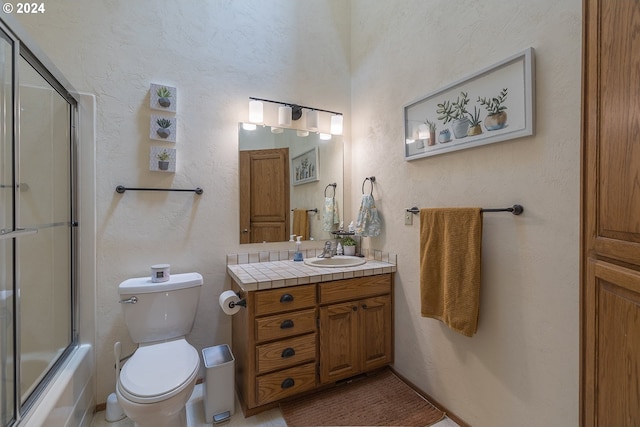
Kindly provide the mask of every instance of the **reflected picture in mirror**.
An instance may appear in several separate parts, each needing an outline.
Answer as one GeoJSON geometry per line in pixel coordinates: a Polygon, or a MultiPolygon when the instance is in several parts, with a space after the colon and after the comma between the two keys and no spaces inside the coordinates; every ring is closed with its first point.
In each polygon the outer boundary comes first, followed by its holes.
{"type": "Polygon", "coordinates": [[[238,127],[239,143],[239,179],[240,183],[239,238],[241,244],[246,243],[279,242],[290,240],[291,234],[306,235],[299,230],[301,226],[308,230],[309,239],[324,240],[332,238],[329,227],[336,229],[338,225],[333,218],[324,221],[325,217],[326,196],[331,198],[338,213],[343,205],[343,137],[334,135],[330,140],[322,140],[318,133],[310,133],[306,136],[298,136],[296,129],[282,129],[276,133],[272,132],[271,127],[258,125],[255,130],[245,130],[240,122],[238,127]],[[301,156],[309,152],[313,153],[316,179],[301,183],[299,177],[296,181],[294,160],[301,161],[301,156]],[[307,221],[300,221],[303,211],[307,221]],[[294,230],[294,210],[297,216],[294,230]]]}

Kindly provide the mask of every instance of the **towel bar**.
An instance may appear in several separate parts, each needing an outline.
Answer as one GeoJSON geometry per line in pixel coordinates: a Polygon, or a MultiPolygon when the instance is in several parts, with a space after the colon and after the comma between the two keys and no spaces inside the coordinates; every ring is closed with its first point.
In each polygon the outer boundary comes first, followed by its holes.
{"type": "MultiPolygon", "coordinates": [[[[514,215],[519,215],[523,213],[524,209],[522,205],[516,204],[511,207],[503,208],[482,208],[481,211],[484,212],[510,212],[514,215]]],[[[419,208],[414,206],[414,207],[405,209],[406,211],[414,214],[419,214],[420,210],[419,208]]]]}
{"type": "MultiPolygon", "coordinates": [[[[312,209],[307,209],[306,211],[307,213],[312,212],[317,213],[318,211],[318,209],[316,208],[312,209]]],[[[295,209],[291,209],[292,213],[295,209]]]]}
{"type": "Polygon", "coordinates": [[[128,190],[137,191],[163,191],[186,192],[194,192],[199,195],[203,194],[203,189],[199,188],[191,189],[175,189],[153,188],[133,188],[125,187],[119,184],[116,188],[116,192],[121,194],[128,190]]]}

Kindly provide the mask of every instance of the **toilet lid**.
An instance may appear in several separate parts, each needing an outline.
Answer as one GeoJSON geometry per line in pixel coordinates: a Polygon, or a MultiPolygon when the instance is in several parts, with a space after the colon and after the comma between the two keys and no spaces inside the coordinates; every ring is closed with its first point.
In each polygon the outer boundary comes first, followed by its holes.
{"type": "Polygon", "coordinates": [[[168,394],[184,385],[199,367],[199,356],[197,350],[183,339],[139,347],[133,355],[124,365],[120,374],[120,384],[126,392],[134,396],[145,398],[168,394]]]}

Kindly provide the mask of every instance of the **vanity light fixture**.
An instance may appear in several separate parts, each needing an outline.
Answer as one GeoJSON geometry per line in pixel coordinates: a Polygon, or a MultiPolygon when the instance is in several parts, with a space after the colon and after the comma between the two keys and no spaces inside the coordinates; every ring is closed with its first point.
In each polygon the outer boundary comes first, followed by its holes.
{"type": "Polygon", "coordinates": [[[249,121],[253,123],[263,123],[263,103],[259,100],[255,100],[251,99],[249,103],[249,121]]]}
{"type": "Polygon", "coordinates": [[[278,126],[285,127],[290,127],[293,121],[299,120],[302,116],[303,110],[306,110],[306,129],[315,132],[319,132],[319,112],[322,112],[331,114],[331,134],[341,135],[343,131],[343,114],[338,112],[310,107],[289,103],[253,97],[249,97],[250,103],[250,108],[249,121],[253,123],[262,123],[264,119],[263,110],[263,102],[267,102],[281,105],[278,110],[278,126]]]}
{"type": "Polygon", "coordinates": [[[331,116],[331,126],[330,130],[331,134],[338,135],[342,135],[343,131],[343,116],[341,115],[336,114],[331,116]]]}
{"type": "Polygon", "coordinates": [[[280,106],[278,112],[278,124],[281,126],[291,126],[292,120],[292,109],[290,106],[286,105],[284,106],[280,106]]]}
{"type": "Polygon", "coordinates": [[[306,116],[306,127],[311,131],[318,131],[319,114],[317,110],[308,110],[306,116]]]}

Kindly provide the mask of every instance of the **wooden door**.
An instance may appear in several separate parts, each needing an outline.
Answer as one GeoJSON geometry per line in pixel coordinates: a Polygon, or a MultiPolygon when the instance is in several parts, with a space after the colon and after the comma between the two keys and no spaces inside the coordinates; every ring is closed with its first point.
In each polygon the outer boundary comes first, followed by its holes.
{"type": "Polygon", "coordinates": [[[290,205],[289,193],[289,160],[288,147],[278,149],[240,151],[240,243],[282,242],[288,240],[290,205]]]}
{"type": "Polygon", "coordinates": [[[360,372],[359,360],[358,327],[358,301],[340,303],[320,308],[320,382],[324,384],[332,382],[355,375],[360,372]]]}
{"type": "Polygon", "coordinates": [[[583,103],[581,275],[581,426],[640,426],[640,71],[640,0],[584,0],[583,103]]]}
{"type": "Polygon", "coordinates": [[[390,295],[386,295],[378,297],[366,299],[358,302],[360,309],[360,324],[359,331],[361,346],[361,369],[367,371],[384,366],[392,362],[392,332],[391,309],[391,299],[390,295]]]}

